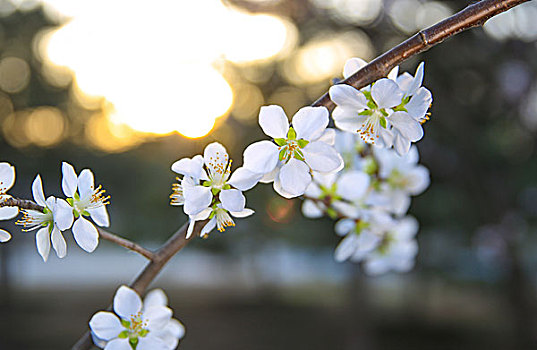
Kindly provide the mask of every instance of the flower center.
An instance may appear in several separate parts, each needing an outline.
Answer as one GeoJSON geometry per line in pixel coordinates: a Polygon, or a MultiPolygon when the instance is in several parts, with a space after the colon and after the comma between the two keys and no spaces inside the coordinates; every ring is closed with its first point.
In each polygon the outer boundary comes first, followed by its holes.
{"type": "Polygon", "coordinates": [[[30,231],[40,227],[41,226],[46,226],[53,225],[53,214],[51,210],[47,208],[44,208],[44,212],[34,211],[36,210],[22,210],[23,217],[16,221],[16,224],[24,226],[26,228],[22,231],[30,231]]]}
{"type": "Polygon", "coordinates": [[[225,231],[225,227],[230,227],[235,226],[235,224],[231,217],[228,213],[227,210],[220,208],[216,208],[215,211],[217,226],[218,231],[221,232],[225,231]]]}
{"type": "Polygon", "coordinates": [[[375,140],[379,138],[379,126],[386,128],[386,120],[383,113],[377,109],[373,109],[368,117],[357,131],[361,137],[365,142],[375,144],[375,140]]]}

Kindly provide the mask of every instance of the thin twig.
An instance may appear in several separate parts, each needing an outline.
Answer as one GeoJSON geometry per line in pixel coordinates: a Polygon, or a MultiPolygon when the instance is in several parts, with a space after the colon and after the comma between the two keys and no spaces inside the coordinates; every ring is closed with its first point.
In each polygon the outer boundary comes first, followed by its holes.
{"type": "MultiPolygon", "coordinates": [[[[361,88],[385,76],[392,68],[411,57],[430,48],[446,39],[460,32],[477,26],[481,26],[490,18],[530,0],[484,0],[467,7],[456,14],[433,26],[421,31],[409,39],[380,56],[341,83],[347,84],[357,88],[361,88]]],[[[185,224],[154,254],[153,259],[145,267],[130,286],[142,295],[147,288],[168,261],[192,239],[185,239],[187,224],[185,224]]],[[[89,350],[92,346],[91,336],[88,330],[71,349],[73,350],[89,350]]],[[[313,106],[325,106],[331,110],[335,107],[327,93],[313,103],[313,106]]],[[[192,237],[196,236],[204,223],[198,223],[192,237]]]]}
{"type": "Polygon", "coordinates": [[[138,244],[109,232],[101,228],[97,228],[101,238],[109,241],[119,245],[137,253],[143,256],[149,260],[152,260],[154,257],[154,253],[138,244]]]}
{"type": "Polygon", "coordinates": [[[44,209],[45,208],[30,200],[20,199],[11,197],[1,202],[0,203],[0,207],[18,207],[21,209],[25,209],[38,211],[43,212],[44,209]]]}
{"type": "MultiPolygon", "coordinates": [[[[338,83],[350,85],[358,89],[362,88],[387,75],[391,69],[413,56],[427,50],[448,38],[468,29],[483,25],[488,19],[530,0],[484,0],[469,6],[450,17],[426,29],[422,30],[413,36],[375,59],[358,71],[346,79],[338,83]]],[[[328,94],[327,92],[312,104],[314,106],[324,106],[331,110],[335,107],[328,94]]]]}

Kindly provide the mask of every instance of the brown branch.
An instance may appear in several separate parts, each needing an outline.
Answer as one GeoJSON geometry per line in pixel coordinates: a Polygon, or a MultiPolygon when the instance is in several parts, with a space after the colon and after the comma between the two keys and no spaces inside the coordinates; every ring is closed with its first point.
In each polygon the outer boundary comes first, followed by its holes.
{"type": "MultiPolygon", "coordinates": [[[[461,32],[474,27],[481,26],[490,18],[530,0],[484,0],[469,6],[450,17],[426,29],[422,30],[413,36],[375,59],[354,74],[339,83],[350,85],[358,89],[362,88],[387,75],[391,69],[411,57],[427,50],[448,38],[461,32]]],[[[324,106],[331,110],[335,107],[327,92],[311,105],[316,106],[324,106]]]]}
{"type": "Polygon", "coordinates": [[[25,209],[38,211],[43,212],[44,208],[44,207],[41,206],[30,200],[20,199],[11,197],[1,202],[0,203],[0,207],[18,207],[21,209],[25,209]]]}
{"type": "Polygon", "coordinates": [[[101,228],[97,228],[99,235],[101,238],[109,241],[119,245],[137,253],[143,256],[149,260],[152,260],[154,257],[154,253],[138,244],[109,232],[101,228]]]}
{"type": "MultiPolygon", "coordinates": [[[[446,39],[465,30],[482,25],[490,18],[530,0],[484,0],[467,7],[456,14],[420,32],[377,58],[341,83],[361,88],[385,76],[392,68],[411,57],[432,47],[446,39]]],[[[141,296],[147,288],[169,260],[192,239],[185,239],[187,224],[185,224],[158,250],[153,254],[153,258],[136,278],[131,285],[141,296]]],[[[71,349],[73,350],[89,350],[93,344],[88,330],[71,349]]],[[[335,107],[327,93],[312,104],[314,106],[324,106],[331,110],[335,107]]],[[[198,222],[192,237],[197,236],[199,230],[205,223],[198,222]]]]}

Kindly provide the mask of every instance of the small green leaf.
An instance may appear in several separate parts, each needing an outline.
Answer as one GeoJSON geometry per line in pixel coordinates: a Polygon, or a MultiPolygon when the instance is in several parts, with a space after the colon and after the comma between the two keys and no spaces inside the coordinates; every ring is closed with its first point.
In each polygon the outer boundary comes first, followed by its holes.
{"type": "Polygon", "coordinates": [[[74,202],[73,198],[67,198],[66,201],[72,206],[74,206],[74,202]]]}
{"type": "Polygon", "coordinates": [[[296,133],[293,127],[290,127],[288,132],[287,134],[287,138],[290,140],[295,140],[296,138],[296,133]]]}
{"type": "Polygon", "coordinates": [[[284,146],[287,142],[287,140],[283,138],[278,138],[274,139],[275,143],[279,146],[284,146]]]}
{"type": "Polygon", "coordinates": [[[298,144],[300,148],[303,148],[310,142],[304,139],[301,139],[297,141],[297,145],[298,144]]]}
{"type": "Polygon", "coordinates": [[[128,328],[130,328],[130,322],[126,320],[122,319],[121,318],[121,323],[123,327],[128,328]]]}
{"type": "Polygon", "coordinates": [[[381,117],[379,121],[381,126],[384,128],[388,127],[387,126],[387,123],[385,117],[381,117]]]}
{"type": "Polygon", "coordinates": [[[128,338],[129,332],[126,330],[122,331],[118,336],[118,338],[124,339],[128,338]]]}

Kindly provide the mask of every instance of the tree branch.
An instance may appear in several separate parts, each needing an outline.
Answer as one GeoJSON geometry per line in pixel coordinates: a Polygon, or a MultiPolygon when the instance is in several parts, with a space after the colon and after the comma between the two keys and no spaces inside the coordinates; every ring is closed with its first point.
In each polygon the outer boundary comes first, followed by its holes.
{"type": "MultiPolygon", "coordinates": [[[[411,57],[427,50],[448,38],[468,29],[483,25],[488,19],[530,0],[484,0],[469,6],[452,16],[426,29],[422,30],[413,36],[375,59],[354,74],[339,83],[349,85],[358,89],[362,88],[387,75],[391,69],[411,57]]],[[[330,99],[328,93],[326,93],[311,105],[313,106],[324,106],[331,110],[336,106],[330,99]]]]}
{"type": "MultiPolygon", "coordinates": [[[[415,35],[377,58],[341,83],[350,85],[356,88],[361,88],[385,76],[392,68],[411,57],[432,47],[446,39],[463,31],[477,26],[481,26],[490,18],[530,0],[484,0],[467,7],[461,11],[437,24],[419,32],[415,35]]],[[[185,224],[158,250],[154,253],[151,260],[131,284],[132,288],[142,295],[150,284],[169,260],[187,244],[192,239],[186,239],[186,231],[189,224],[185,224]]],[[[92,347],[91,332],[87,331],[72,348],[72,350],[87,350],[92,347]]],[[[327,93],[311,105],[316,106],[324,106],[331,110],[335,107],[327,93]]],[[[204,222],[197,222],[195,231],[191,237],[197,236],[204,222]]]]}

